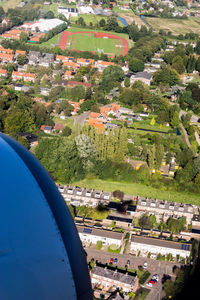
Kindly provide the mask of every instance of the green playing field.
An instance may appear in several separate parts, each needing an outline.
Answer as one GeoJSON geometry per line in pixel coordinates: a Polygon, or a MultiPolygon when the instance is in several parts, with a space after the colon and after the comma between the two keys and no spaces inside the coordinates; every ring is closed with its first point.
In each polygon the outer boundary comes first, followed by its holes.
{"type": "Polygon", "coordinates": [[[94,37],[94,34],[90,33],[77,33],[79,34],[74,34],[69,36],[68,38],[67,47],[69,49],[87,51],[95,51],[101,53],[108,53],[119,54],[123,52],[123,49],[121,44],[121,40],[117,40],[108,38],[100,38],[94,37]]]}

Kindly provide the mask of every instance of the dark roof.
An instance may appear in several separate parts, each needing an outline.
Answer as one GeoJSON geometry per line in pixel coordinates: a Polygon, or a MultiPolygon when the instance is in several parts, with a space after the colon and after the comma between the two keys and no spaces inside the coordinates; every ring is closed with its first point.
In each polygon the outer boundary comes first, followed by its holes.
{"type": "Polygon", "coordinates": [[[135,284],[136,278],[135,276],[125,273],[116,270],[112,270],[108,268],[104,268],[99,266],[95,266],[92,272],[92,273],[97,275],[100,276],[104,277],[117,281],[127,284],[130,284],[132,286],[135,284]]]}
{"type": "Polygon", "coordinates": [[[21,133],[23,132],[19,133],[19,135],[27,139],[29,143],[31,143],[37,141],[37,138],[39,138],[35,135],[31,133],[21,133]]]}
{"type": "Polygon", "coordinates": [[[119,205],[119,203],[115,202],[109,202],[109,205],[108,203],[107,208],[113,210],[111,209],[117,210],[119,205]]]}
{"type": "Polygon", "coordinates": [[[152,73],[144,72],[137,72],[139,73],[135,73],[137,74],[133,77],[138,78],[142,78],[146,79],[151,80],[152,76],[153,76],[152,73]]]}
{"type": "Polygon", "coordinates": [[[191,232],[195,234],[200,234],[200,227],[199,229],[195,228],[194,229],[193,227],[191,232]]]}
{"type": "Polygon", "coordinates": [[[112,216],[108,216],[107,219],[110,220],[123,222],[127,223],[132,224],[132,219],[122,217],[112,216]]]}
{"type": "Polygon", "coordinates": [[[134,205],[128,205],[127,211],[131,211],[134,212],[136,211],[136,206],[134,205]]]}

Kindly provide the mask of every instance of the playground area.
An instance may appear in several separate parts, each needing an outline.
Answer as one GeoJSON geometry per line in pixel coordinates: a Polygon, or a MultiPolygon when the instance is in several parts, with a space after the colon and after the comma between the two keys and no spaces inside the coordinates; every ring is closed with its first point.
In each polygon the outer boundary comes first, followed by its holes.
{"type": "Polygon", "coordinates": [[[78,51],[90,51],[93,53],[101,54],[102,53],[106,54],[110,57],[114,57],[116,55],[126,55],[128,51],[128,40],[122,36],[114,34],[102,32],[88,31],[73,31],[69,30],[63,32],[60,38],[59,46],[62,50],[66,49],[78,51]]]}

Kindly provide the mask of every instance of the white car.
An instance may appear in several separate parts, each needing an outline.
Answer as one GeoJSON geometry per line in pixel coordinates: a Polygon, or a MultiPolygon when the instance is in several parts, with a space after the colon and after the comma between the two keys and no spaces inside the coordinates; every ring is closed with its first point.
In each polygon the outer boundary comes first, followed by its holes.
{"type": "Polygon", "coordinates": [[[144,262],[143,268],[146,269],[148,265],[147,262],[144,262]]]}
{"type": "Polygon", "coordinates": [[[146,286],[151,287],[152,287],[152,285],[149,281],[147,284],[146,282],[146,286]]]}
{"type": "Polygon", "coordinates": [[[160,281],[159,280],[159,276],[160,275],[156,274],[152,276],[152,279],[157,281],[156,282],[160,281]]]}

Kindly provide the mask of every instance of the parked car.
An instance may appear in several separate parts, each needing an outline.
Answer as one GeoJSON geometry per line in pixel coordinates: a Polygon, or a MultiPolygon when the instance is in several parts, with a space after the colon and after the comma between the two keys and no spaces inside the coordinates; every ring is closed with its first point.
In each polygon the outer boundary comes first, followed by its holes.
{"type": "Polygon", "coordinates": [[[130,260],[127,260],[127,261],[126,265],[129,266],[130,264],[130,260]]]}
{"type": "Polygon", "coordinates": [[[146,282],[146,286],[151,287],[152,287],[152,283],[150,283],[150,280],[147,284],[146,282]]]}
{"type": "Polygon", "coordinates": [[[156,280],[154,281],[158,282],[160,277],[159,276],[158,274],[154,274],[152,277],[152,280],[156,280]]]}
{"type": "Polygon", "coordinates": [[[146,286],[151,287],[157,282],[155,281],[151,279],[152,280],[149,280],[147,284],[146,285],[146,286]]]}
{"type": "Polygon", "coordinates": [[[144,262],[143,268],[146,269],[148,265],[147,262],[144,262]]]}
{"type": "Polygon", "coordinates": [[[118,259],[116,257],[114,260],[114,263],[117,263],[118,259]]]}
{"type": "Polygon", "coordinates": [[[110,264],[113,264],[114,261],[113,258],[110,258],[110,264]]]}
{"type": "Polygon", "coordinates": [[[156,283],[156,280],[152,280],[152,279],[148,282],[152,284],[152,285],[156,283]]]}

